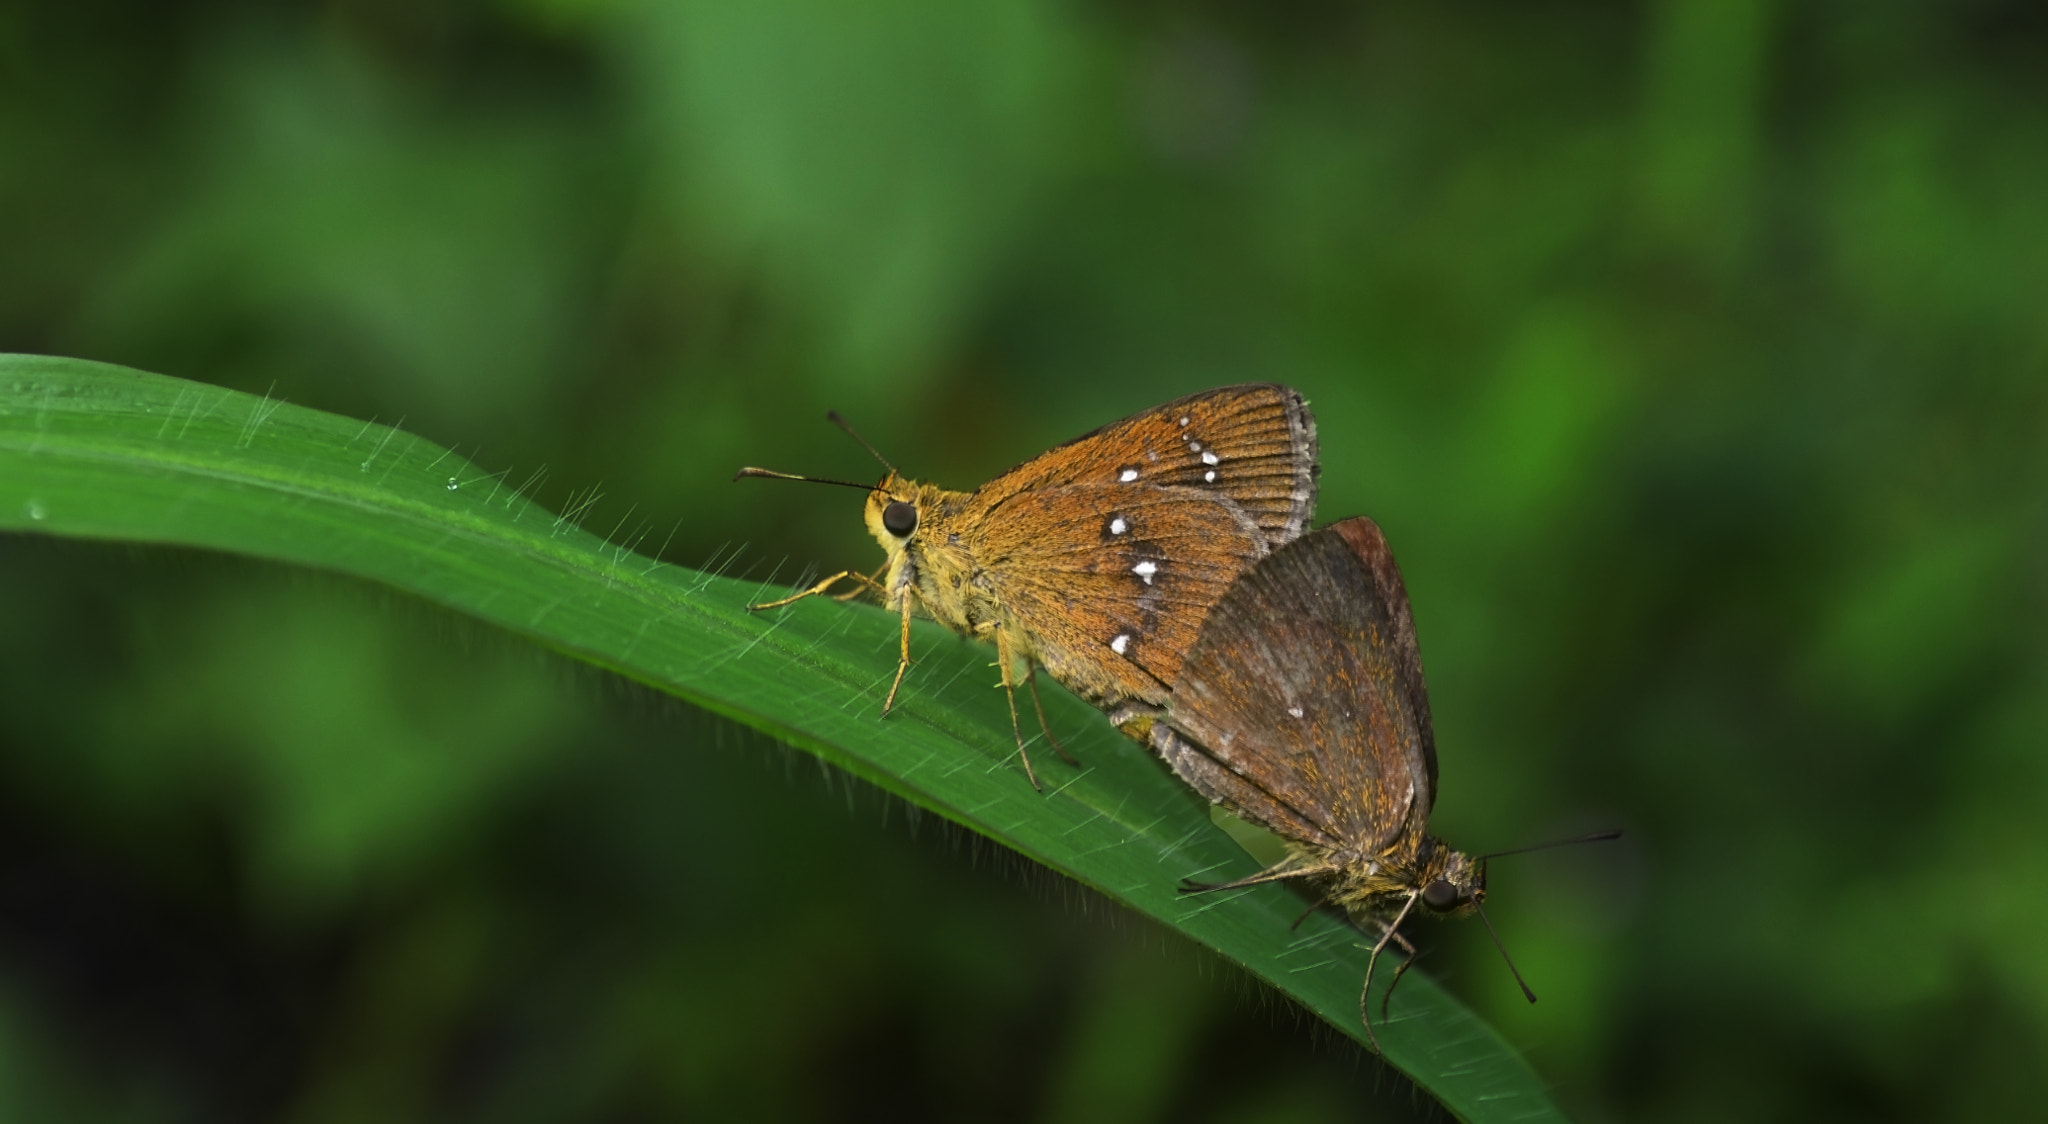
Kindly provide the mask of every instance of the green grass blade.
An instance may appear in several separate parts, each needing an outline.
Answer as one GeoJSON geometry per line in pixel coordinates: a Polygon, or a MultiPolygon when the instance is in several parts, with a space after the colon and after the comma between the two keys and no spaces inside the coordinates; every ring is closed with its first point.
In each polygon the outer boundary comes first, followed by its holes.
{"type": "MultiPolygon", "coordinates": [[[[1244,965],[1346,1033],[1360,1037],[1357,990],[1366,959],[1357,934],[1320,914],[1290,931],[1299,900],[1275,887],[1188,898],[1175,892],[1182,877],[1217,879],[1250,873],[1254,864],[1209,819],[1204,804],[1093,711],[1063,692],[1048,692],[1049,719],[1086,768],[1075,771],[1040,753],[1047,793],[1033,792],[1018,769],[1003,694],[992,689],[991,652],[922,623],[912,638],[917,659],[894,715],[878,717],[896,663],[897,623],[877,608],[813,599],[776,612],[750,615],[743,606],[771,591],[757,585],[667,566],[588,534],[447,450],[396,430],[227,390],[103,364],[49,357],[0,356],[0,530],[202,547],[355,575],[413,593],[772,734],[1082,882],[1244,965]]],[[[1468,1121],[1562,1119],[1535,1076],[1496,1032],[1419,971],[1409,975],[1379,1036],[1389,1060],[1468,1121]]]]}

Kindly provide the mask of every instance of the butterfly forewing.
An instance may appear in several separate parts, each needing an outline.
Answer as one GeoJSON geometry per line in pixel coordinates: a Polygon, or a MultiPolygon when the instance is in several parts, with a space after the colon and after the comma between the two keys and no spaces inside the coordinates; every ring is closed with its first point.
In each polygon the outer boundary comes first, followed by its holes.
{"type": "Polygon", "coordinates": [[[1418,747],[1425,778],[1419,797],[1424,814],[1432,808],[1438,777],[1431,713],[1412,611],[1404,582],[1381,529],[1369,518],[1352,516],[1324,529],[1343,538],[1366,573],[1376,603],[1384,614],[1388,630],[1382,649],[1393,665],[1394,680],[1419,730],[1418,747]]]}
{"type": "Polygon", "coordinates": [[[1319,848],[1339,845],[1372,852],[1411,832],[1418,839],[1434,796],[1434,751],[1412,625],[1397,572],[1378,532],[1367,520],[1355,519],[1304,537],[1276,551],[1242,576],[1212,610],[1176,681],[1167,723],[1153,728],[1153,742],[1189,783],[1267,827],[1319,848]],[[1219,770],[1241,783],[1217,782],[1219,770]]]}
{"type": "Polygon", "coordinates": [[[1086,484],[1139,483],[1207,492],[1225,497],[1248,513],[1270,548],[1300,535],[1312,513],[1318,469],[1315,426],[1302,397],[1292,389],[1275,384],[1247,384],[1198,393],[1155,407],[1079,437],[1005,473],[976,493],[991,510],[1011,496],[1028,490],[1086,484]]]}

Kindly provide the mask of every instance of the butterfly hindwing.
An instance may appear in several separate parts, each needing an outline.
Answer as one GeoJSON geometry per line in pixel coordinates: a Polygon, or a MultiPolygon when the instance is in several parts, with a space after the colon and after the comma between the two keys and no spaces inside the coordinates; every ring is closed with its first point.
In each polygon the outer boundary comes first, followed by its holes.
{"type": "Polygon", "coordinates": [[[1266,553],[1264,536],[1248,514],[1225,498],[1193,490],[1132,483],[1038,489],[1012,496],[990,515],[976,551],[988,592],[1031,638],[1032,653],[1055,677],[1100,706],[1130,698],[1162,702],[1210,608],[1242,570],[1266,553]]]}

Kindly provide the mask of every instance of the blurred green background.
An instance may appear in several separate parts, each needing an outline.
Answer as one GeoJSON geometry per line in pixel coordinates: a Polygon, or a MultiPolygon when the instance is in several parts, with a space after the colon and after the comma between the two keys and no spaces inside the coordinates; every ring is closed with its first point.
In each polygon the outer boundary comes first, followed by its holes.
{"type": "MultiPolygon", "coordinates": [[[[118,361],[402,426],[520,479],[545,465],[547,505],[601,485],[589,529],[652,527],[669,561],[768,578],[880,561],[848,492],[727,481],[741,463],[864,479],[875,466],[820,415],[836,407],[911,474],[964,489],[1076,433],[1176,395],[1233,381],[1284,380],[1307,394],[1322,428],[1322,519],[1373,514],[1401,557],[1423,637],[1444,770],[1435,828],[1469,851],[1620,825],[1625,843],[1495,863],[1490,912],[1544,1002],[1525,1007],[1477,926],[1428,928],[1431,968],[1521,1045],[1583,1120],[2012,1119],[2048,1096],[2048,581],[2048,17],[2027,3],[1142,3],[999,1],[336,0],[319,4],[80,2],[0,4],[0,348],[118,361]]],[[[839,1119],[1310,1121],[1428,1114],[1402,1082],[1184,943],[973,839],[729,726],[390,593],[214,556],[0,538],[0,1118],[148,1121],[839,1119]]]]}

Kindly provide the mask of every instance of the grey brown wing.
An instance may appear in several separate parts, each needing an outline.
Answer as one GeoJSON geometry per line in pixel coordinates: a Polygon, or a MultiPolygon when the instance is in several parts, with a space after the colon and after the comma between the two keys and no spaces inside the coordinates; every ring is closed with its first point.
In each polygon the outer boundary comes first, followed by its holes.
{"type": "Polygon", "coordinates": [[[1323,529],[1342,538],[1365,571],[1374,596],[1370,612],[1384,631],[1386,656],[1390,662],[1394,682],[1418,728],[1417,749],[1424,779],[1420,795],[1424,814],[1432,809],[1438,778],[1438,764],[1434,746],[1433,725],[1419,648],[1419,640],[1404,582],[1381,529],[1369,518],[1355,515],[1323,529]]]}
{"type": "Polygon", "coordinates": [[[1243,575],[1213,608],[1176,681],[1163,724],[1153,727],[1152,741],[1184,780],[1245,817],[1307,844],[1375,851],[1425,822],[1434,796],[1434,748],[1413,626],[1392,560],[1375,526],[1361,518],[1316,531],[1274,552],[1243,575]]]}

